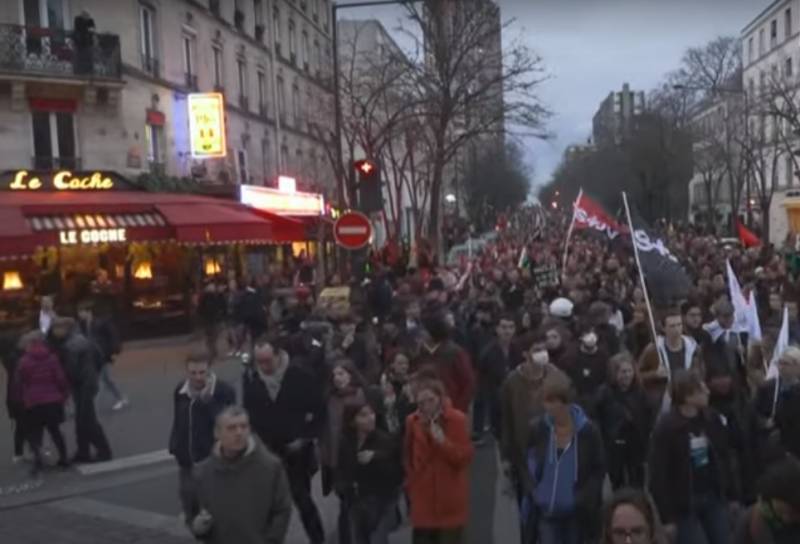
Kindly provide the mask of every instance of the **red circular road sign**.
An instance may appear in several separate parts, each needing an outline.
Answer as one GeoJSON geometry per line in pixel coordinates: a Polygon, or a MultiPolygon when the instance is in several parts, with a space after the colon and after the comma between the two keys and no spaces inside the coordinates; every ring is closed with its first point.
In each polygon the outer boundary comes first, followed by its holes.
{"type": "Polygon", "coordinates": [[[367,216],[359,212],[355,212],[351,211],[343,214],[336,222],[334,226],[334,236],[338,244],[345,249],[354,250],[360,249],[368,244],[372,236],[372,224],[367,216]]]}

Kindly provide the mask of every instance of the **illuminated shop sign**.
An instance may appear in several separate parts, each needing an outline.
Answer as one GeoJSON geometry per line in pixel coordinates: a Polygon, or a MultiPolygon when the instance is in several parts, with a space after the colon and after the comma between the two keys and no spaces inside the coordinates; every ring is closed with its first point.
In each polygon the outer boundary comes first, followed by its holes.
{"type": "Polygon", "coordinates": [[[113,228],[111,229],[96,229],[74,230],[67,230],[59,231],[59,240],[61,245],[93,244],[104,243],[122,243],[127,242],[127,233],[125,228],[113,228]]]}
{"type": "Polygon", "coordinates": [[[25,170],[15,172],[13,179],[9,185],[9,189],[13,191],[32,191],[53,189],[62,191],[112,190],[115,186],[114,180],[107,175],[99,172],[73,174],[70,170],[63,170],[47,176],[25,170]]]}
{"type": "Polygon", "coordinates": [[[224,105],[223,95],[219,93],[193,93],[188,96],[188,103],[191,153],[194,158],[217,158],[226,156],[226,147],[224,105]]]}
{"type": "Polygon", "coordinates": [[[324,198],[321,194],[298,192],[288,192],[259,186],[241,185],[240,199],[242,203],[251,207],[281,215],[308,216],[318,216],[324,214],[325,209],[324,198]]]}

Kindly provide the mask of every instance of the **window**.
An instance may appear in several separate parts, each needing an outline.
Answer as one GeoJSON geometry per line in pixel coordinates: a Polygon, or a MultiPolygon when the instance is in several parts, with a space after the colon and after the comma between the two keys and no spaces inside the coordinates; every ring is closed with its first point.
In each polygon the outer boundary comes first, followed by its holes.
{"type": "Polygon", "coordinates": [[[281,50],[281,43],[282,39],[281,32],[280,11],[276,6],[273,11],[273,30],[275,46],[275,49],[279,54],[281,50]]]}
{"type": "Polygon", "coordinates": [[[259,101],[259,114],[266,117],[267,111],[266,88],[266,74],[262,71],[258,71],[257,74],[258,99],[259,101]]]}
{"type": "Polygon", "coordinates": [[[320,0],[311,0],[312,6],[312,16],[315,22],[318,20],[319,8],[318,1],[320,0]]]}
{"type": "Polygon", "coordinates": [[[300,127],[300,90],[297,84],[295,84],[292,89],[293,111],[293,121],[295,128],[300,127]]]}
{"type": "Polygon", "coordinates": [[[244,28],[245,15],[241,5],[242,0],[234,0],[234,25],[238,30],[242,31],[244,28]]]}
{"type": "Polygon", "coordinates": [[[774,47],[776,43],[777,39],[778,30],[778,25],[777,20],[772,20],[770,26],[770,43],[771,47],[774,47]]]}
{"type": "Polygon", "coordinates": [[[285,100],[285,95],[284,82],[282,78],[278,77],[276,81],[277,92],[278,96],[278,111],[281,121],[284,122],[285,118],[286,107],[285,100]]]}
{"type": "Polygon", "coordinates": [[[301,149],[297,149],[295,155],[295,162],[293,170],[293,173],[301,178],[301,179],[305,177],[302,172],[302,170],[304,163],[303,157],[303,153],[301,149]]]}
{"type": "Polygon", "coordinates": [[[289,27],[289,41],[290,59],[292,63],[296,62],[296,46],[297,48],[296,39],[296,31],[294,21],[290,19],[288,29],[289,27]]]}
{"type": "Polygon", "coordinates": [[[789,39],[792,35],[792,12],[791,8],[785,9],[784,17],[785,35],[785,39],[789,39]]]}
{"type": "Polygon", "coordinates": [[[785,59],[784,70],[784,75],[788,78],[793,77],[793,61],[792,57],[789,57],[785,59]]]}
{"type": "Polygon", "coordinates": [[[147,156],[151,171],[156,171],[160,169],[164,161],[164,153],[162,148],[164,139],[163,134],[163,127],[155,125],[147,124],[145,128],[145,139],[147,151],[147,156]]]}
{"type": "Polygon", "coordinates": [[[240,148],[237,152],[237,167],[239,176],[239,180],[240,184],[244,185],[248,184],[249,180],[249,174],[247,166],[247,155],[246,150],[240,148]]]}
{"type": "Polygon", "coordinates": [[[793,186],[795,165],[792,156],[787,156],[785,162],[786,162],[785,173],[785,184],[787,188],[793,186]]]}
{"type": "Polygon", "coordinates": [[[754,43],[753,41],[753,37],[750,37],[748,41],[748,46],[747,50],[748,52],[748,62],[752,62],[753,60],[753,47],[754,43]]]}
{"type": "Polygon", "coordinates": [[[302,59],[304,68],[307,72],[309,69],[309,37],[307,32],[303,30],[302,37],[302,42],[301,46],[302,50],[302,59]]]}
{"type": "Polygon", "coordinates": [[[195,48],[196,40],[194,35],[184,33],[182,38],[183,46],[183,58],[185,77],[185,85],[192,90],[197,90],[197,77],[194,70],[195,64],[195,48]]]}
{"type": "Polygon", "coordinates": [[[321,49],[319,41],[315,40],[314,45],[314,57],[313,61],[315,66],[316,75],[319,77],[321,73],[321,67],[323,62],[322,57],[321,49]]]}
{"type": "Polygon", "coordinates": [[[290,166],[288,163],[289,159],[289,155],[288,146],[284,144],[280,149],[281,153],[279,158],[280,162],[279,168],[283,171],[286,171],[290,166]]]}
{"type": "Polygon", "coordinates": [[[272,174],[270,167],[270,145],[268,139],[264,138],[261,143],[262,172],[262,184],[266,185],[268,180],[272,174]]]}
{"type": "Polygon", "coordinates": [[[75,169],[79,168],[76,143],[74,118],[72,113],[39,111],[33,111],[32,117],[34,144],[34,168],[45,170],[53,170],[61,168],[70,168],[75,169]]]}
{"type": "Polygon", "coordinates": [[[156,57],[155,40],[154,36],[155,30],[155,10],[148,5],[140,5],[140,35],[141,43],[142,65],[144,71],[153,75],[157,76],[159,72],[158,67],[158,62],[156,57]]]}
{"type": "Polygon", "coordinates": [[[760,57],[764,54],[765,38],[765,32],[763,28],[759,30],[759,36],[758,53],[760,57]]]}
{"type": "Polygon", "coordinates": [[[223,55],[222,49],[218,46],[213,46],[213,58],[214,80],[215,89],[220,90],[224,89],[224,78],[223,55]]]}
{"type": "Polygon", "coordinates": [[[759,72],[759,94],[762,95],[766,92],[766,74],[763,70],[759,72]]]}
{"type": "Polygon", "coordinates": [[[248,95],[247,86],[248,88],[246,63],[243,58],[237,58],[237,64],[238,82],[240,97],[240,106],[245,109],[247,109],[248,95]]]}
{"type": "Polygon", "coordinates": [[[253,0],[254,28],[254,35],[257,41],[263,41],[265,29],[264,20],[263,4],[262,0],[253,0]]]}

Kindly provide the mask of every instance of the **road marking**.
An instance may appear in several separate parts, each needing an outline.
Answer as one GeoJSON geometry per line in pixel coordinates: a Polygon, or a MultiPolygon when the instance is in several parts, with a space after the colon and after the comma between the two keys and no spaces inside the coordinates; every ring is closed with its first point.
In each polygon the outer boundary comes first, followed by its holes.
{"type": "Polygon", "coordinates": [[[53,503],[49,505],[64,511],[102,519],[145,529],[157,531],[171,536],[189,538],[190,534],[185,525],[175,516],[170,516],[127,507],[119,506],[96,500],[76,497],[53,503]]]}
{"type": "Polygon", "coordinates": [[[166,449],[117,459],[106,462],[76,465],[76,468],[79,473],[86,476],[101,474],[116,471],[129,469],[164,462],[173,458],[166,449]]]}
{"type": "Polygon", "coordinates": [[[368,228],[363,226],[341,226],[337,229],[340,236],[341,235],[354,235],[365,234],[368,232],[368,228]]]}

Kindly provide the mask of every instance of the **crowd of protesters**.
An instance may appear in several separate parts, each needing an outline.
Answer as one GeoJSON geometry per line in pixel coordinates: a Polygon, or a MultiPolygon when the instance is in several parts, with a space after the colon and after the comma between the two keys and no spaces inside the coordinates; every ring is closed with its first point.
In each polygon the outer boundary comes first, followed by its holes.
{"type": "MultiPolygon", "coordinates": [[[[416,269],[378,261],[364,280],[352,283],[347,304],[315,307],[315,274],[307,267],[282,285],[263,280],[208,285],[200,297],[198,310],[208,349],[186,358],[186,377],[174,390],[174,423],[168,447],[180,466],[180,498],[186,524],[198,539],[216,544],[283,543],[294,506],[310,542],[320,544],[332,530],[341,544],[384,544],[403,522],[411,525],[414,544],[456,544],[466,542],[470,511],[470,476],[476,448],[496,448],[517,499],[520,542],[548,544],[631,543],[786,544],[800,541],[800,348],[789,346],[776,357],[777,376],[766,378],[786,306],[790,344],[800,340],[798,266],[794,245],[744,249],[691,230],[664,226],[663,237],[692,280],[692,290],[685,299],[654,303],[641,284],[629,237],[574,233],[565,259],[565,218],[551,216],[546,226],[522,212],[508,219],[507,228],[464,263],[435,267],[426,260],[416,269]],[[726,274],[729,261],[746,293],[754,292],[763,334],[757,339],[738,329],[726,274]],[[226,383],[214,373],[219,335],[230,330],[230,350],[245,362],[240,384],[226,383]],[[310,488],[319,473],[324,495],[336,495],[340,506],[336,527],[325,527],[310,488]]],[[[29,358],[53,377],[47,398],[59,405],[70,391],[77,404],[96,390],[97,373],[84,377],[77,362],[86,338],[67,328],[50,347],[32,338],[29,358]]],[[[98,426],[84,425],[83,436],[105,456],[98,426]]],[[[38,428],[54,429],[42,408],[38,428]]],[[[23,411],[31,411],[23,393],[23,411]]]]}

